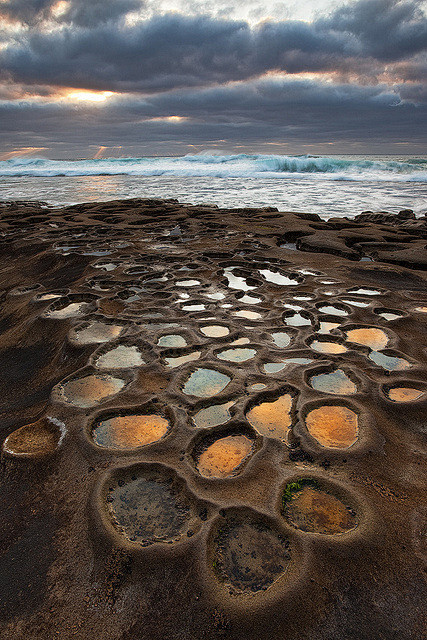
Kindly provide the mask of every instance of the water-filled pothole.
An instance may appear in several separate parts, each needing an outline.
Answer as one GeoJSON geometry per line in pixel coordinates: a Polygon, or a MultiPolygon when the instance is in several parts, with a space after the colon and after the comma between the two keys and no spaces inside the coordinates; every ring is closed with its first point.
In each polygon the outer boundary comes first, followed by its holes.
{"type": "Polygon", "coordinates": [[[226,423],[231,417],[229,409],[235,404],[233,400],[222,404],[212,405],[202,409],[195,414],[192,419],[196,427],[201,428],[205,428],[217,426],[226,423]]]}
{"type": "Polygon", "coordinates": [[[330,305],[322,305],[318,307],[319,311],[325,314],[335,316],[341,316],[343,317],[348,315],[348,311],[342,308],[336,306],[330,305]]]}
{"type": "Polygon", "coordinates": [[[301,313],[297,312],[289,315],[284,316],[284,322],[289,326],[293,326],[297,327],[302,326],[311,326],[311,321],[310,317],[301,313]]]}
{"type": "Polygon", "coordinates": [[[182,280],[175,282],[176,286],[181,287],[190,287],[197,286],[201,284],[199,280],[193,279],[190,279],[186,280],[182,280]]]}
{"type": "Polygon", "coordinates": [[[237,276],[233,273],[234,267],[231,267],[224,269],[224,275],[228,281],[228,288],[235,289],[243,291],[248,291],[252,290],[256,288],[256,286],[251,286],[247,284],[246,278],[237,276]]]}
{"type": "Polygon", "coordinates": [[[308,358],[298,357],[293,358],[288,358],[279,362],[273,362],[265,363],[262,368],[265,373],[270,374],[278,373],[286,367],[293,364],[300,365],[310,364],[313,360],[308,358]]]}
{"type": "Polygon", "coordinates": [[[55,308],[47,311],[42,315],[46,318],[59,320],[73,318],[78,317],[84,315],[90,311],[91,307],[90,303],[79,301],[81,302],[72,302],[63,307],[55,308]]]}
{"type": "Polygon", "coordinates": [[[199,359],[201,355],[201,351],[195,351],[181,356],[171,357],[166,357],[164,358],[167,368],[175,368],[183,364],[195,361],[199,359]]]}
{"type": "Polygon", "coordinates": [[[259,272],[267,281],[280,286],[298,285],[299,281],[293,278],[291,278],[278,272],[273,271],[268,269],[260,269],[259,272]]]}
{"type": "Polygon", "coordinates": [[[228,376],[213,369],[203,368],[198,368],[188,378],[183,387],[183,391],[185,394],[203,398],[210,397],[218,394],[225,389],[232,379],[228,376]]]}
{"type": "Polygon", "coordinates": [[[358,288],[356,289],[352,289],[348,290],[348,293],[351,294],[366,295],[373,296],[381,294],[381,292],[380,291],[367,288],[358,288]]]}
{"type": "Polygon", "coordinates": [[[220,352],[216,354],[217,358],[219,359],[237,363],[244,362],[248,360],[253,358],[256,354],[256,350],[251,348],[232,348],[220,352]]]}
{"type": "Polygon", "coordinates": [[[366,346],[376,351],[384,349],[388,343],[389,339],[386,333],[382,330],[378,328],[372,328],[365,327],[363,328],[358,328],[347,331],[346,336],[347,341],[366,346]]]}
{"type": "Polygon", "coordinates": [[[220,325],[208,325],[200,327],[201,333],[208,337],[223,337],[227,336],[230,332],[228,328],[224,326],[220,325]]]}
{"type": "Polygon", "coordinates": [[[94,406],[105,399],[113,396],[120,392],[126,384],[125,380],[104,374],[94,374],[70,380],[68,382],[60,383],[53,388],[53,398],[58,401],[82,408],[88,408],[94,406]]]}
{"type": "Polygon", "coordinates": [[[141,353],[136,345],[119,345],[101,354],[95,359],[94,364],[96,368],[107,370],[133,368],[141,366],[145,364],[141,353]]]}
{"type": "Polygon", "coordinates": [[[340,327],[340,323],[338,323],[327,321],[320,321],[319,326],[319,330],[318,328],[317,333],[322,334],[329,334],[331,331],[340,327]]]}
{"type": "Polygon", "coordinates": [[[394,402],[407,402],[416,401],[424,395],[424,391],[411,387],[394,387],[389,389],[386,393],[390,400],[394,402]]]}
{"type": "Polygon", "coordinates": [[[163,347],[168,347],[175,348],[186,347],[187,343],[184,337],[180,335],[176,334],[165,335],[160,337],[157,342],[158,346],[163,347]]]}
{"type": "Polygon", "coordinates": [[[58,446],[63,433],[63,425],[55,420],[47,418],[42,418],[36,422],[25,425],[10,434],[5,440],[3,444],[3,451],[7,454],[19,457],[44,457],[54,452],[58,446]]]}
{"type": "Polygon", "coordinates": [[[257,320],[261,318],[262,316],[260,313],[248,310],[241,310],[233,312],[233,313],[235,317],[253,320],[257,320]]]}
{"type": "Polygon", "coordinates": [[[201,475],[208,478],[226,478],[234,476],[251,454],[254,448],[254,441],[242,434],[234,434],[218,438],[206,447],[199,455],[196,464],[196,468],[201,475]]]}
{"type": "Polygon", "coordinates": [[[328,373],[323,373],[312,376],[309,380],[310,385],[316,390],[325,393],[341,395],[353,394],[357,392],[357,387],[351,379],[341,369],[337,369],[328,373]]]}
{"type": "Polygon", "coordinates": [[[331,354],[341,354],[346,352],[347,348],[339,342],[314,340],[310,343],[310,348],[320,353],[331,354]]]}
{"type": "Polygon", "coordinates": [[[151,413],[147,414],[126,414],[107,417],[98,420],[92,428],[92,436],[95,443],[100,447],[127,450],[137,448],[157,441],[163,438],[167,433],[171,426],[168,419],[158,414],[151,413]]]}
{"type": "Polygon", "coordinates": [[[274,401],[265,401],[252,407],[246,414],[246,418],[256,431],[262,435],[283,441],[287,441],[288,434],[289,430],[292,425],[292,418],[291,413],[293,406],[293,399],[291,394],[286,393],[274,401]]]}
{"type": "Polygon", "coordinates": [[[124,328],[123,326],[94,321],[70,330],[69,337],[72,342],[82,345],[93,344],[101,344],[115,339],[119,337],[124,328]]]}
{"type": "Polygon", "coordinates": [[[368,357],[377,365],[389,371],[402,370],[406,369],[411,367],[411,365],[406,359],[395,356],[390,356],[378,351],[371,351],[368,357]]]}
{"type": "Polygon", "coordinates": [[[245,294],[241,297],[238,298],[239,302],[241,303],[253,305],[251,304],[259,304],[262,300],[261,298],[253,296],[250,296],[245,294]]]}
{"type": "Polygon", "coordinates": [[[316,481],[305,479],[301,479],[286,485],[283,497],[283,514],[288,522],[298,529],[306,532],[329,535],[343,534],[355,528],[358,522],[353,510],[348,507],[335,496],[328,492],[321,489],[316,481]]]}
{"type": "Polygon", "coordinates": [[[290,335],[284,332],[272,332],[271,336],[275,345],[279,348],[283,348],[287,347],[290,343],[291,340],[290,335]]]}
{"type": "Polygon", "coordinates": [[[305,420],[306,427],[311,436],[321,445],[325,447],[344,449],[351,447],[358,439],[358,417],[356,413],[348,408],[340,405],[324,405],[312,410],[307,413],[305,420]]]}

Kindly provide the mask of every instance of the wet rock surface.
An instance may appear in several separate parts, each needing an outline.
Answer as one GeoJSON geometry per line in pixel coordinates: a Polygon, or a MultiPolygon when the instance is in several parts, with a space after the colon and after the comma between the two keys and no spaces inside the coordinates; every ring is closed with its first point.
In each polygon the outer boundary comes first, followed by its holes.
{"type": "Polygon", "coordinates": [[[174,200],[136,199],[51,208],[35,203],[0,203],[0,367],[2,456],[0,482],[0,636],[6,640],[118,640],[343,640],[414,640],[422,637],[426,584],[424,477],[426,390],[426,221],[403,211],[399,216],[365,213],[351,221],[261,209],[220,210],[207,206],[183,205],[174,200]]]}

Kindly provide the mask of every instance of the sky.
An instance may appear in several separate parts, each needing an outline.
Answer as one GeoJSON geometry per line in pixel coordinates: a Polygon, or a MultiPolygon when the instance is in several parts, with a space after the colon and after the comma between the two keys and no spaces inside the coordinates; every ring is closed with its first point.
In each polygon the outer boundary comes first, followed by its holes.
{"type": "Polygon", "coordinates": [[[289,0],[267,3],[263,0],[173,0],[0,0],[0,160],[25,155],[59,159],[180,155],[202,152],[290,154],[426,154],[427,144],[427,1],[415,0],[289,0]]]}

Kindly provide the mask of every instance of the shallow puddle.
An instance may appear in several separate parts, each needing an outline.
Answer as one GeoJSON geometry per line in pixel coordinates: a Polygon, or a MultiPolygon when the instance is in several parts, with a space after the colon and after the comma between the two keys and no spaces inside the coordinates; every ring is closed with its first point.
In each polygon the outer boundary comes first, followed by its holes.
{"type": "Polygon", "coordinates": [[[381,293],[380,291],[367,288],[360,288],[356,289],[352,289],[347,292],[351,294],[366,295],[372,296],[377,295],[381,293]]]}
{"type": "Polygon", "coordinates": [[[169,347],[174,348],[185,347],[187,344],[185,338],[180,335],[176,334],[168,334],[170,335],[161,336],[157,342],[158,346],[163,347],[169,347]]]}
{"type": "Polygon", "coordinates": [[[231,348],[223,351],[217,354],[217,358],[219,359],[237,363],[246,361],[253,358],[256,354],[256,350],[249,348],[231,348]]]}
{"type": "Polygon", "coordinates": [[[229,409],[235,404],[233,400],[224,404],[214,405],[204,408],[194,415],[192,419],[196,427],[201,428],[205,428],[217,426],[226,423],[231,417],[229,409]]]}
{"type": "Polygon", "coordinates": [[[364,308],[368,307],[370,303],[366,302],[350,300],[348,299],[344,299],[343,302],[356,307],[364,308]]]}
{"type": "Polygon", "coordinates": [[[322,334],[329,334],[331,331],[340,327],[340,323],[336,323],[327,321],[321,321],[319,324],[319,328],[317,332],[317,333],[322,334]]]}
{"type": "Polygon", "coordinates": [[[345,373],[340,369],[338,369],[329,373],[324,373],[311,377],[309,381],[311,386],[319,392],[341,395],[353,394],[357,392],[357,387],[345,373]]]}
{"type": "Polygon", "coordinates": [[[396,320],[404,316],[401,314],[394,313],[390,312],[382,312],[378,314],[378,315],[388,321],[391,321],[396,320]]]}
{"type": "Polygon", "coordinates": [[[58,384],[53,391],[55,399],[80,408],[88,408],[94,406],[106,398],[114,396],[121,391],[126,384],[124,380],[107,375],[94,374],[71,380],[68,382],[58,384]]]}
{"type": "Polygon", "coordinates": [[[409,402],[417,400],[423,396],[424,392],[420,390],[414,388],[406,387],[395,387],[388,390],[387,394],[390,399],[395,402],[409,402]]]}
{"type": "Polygon", "coordinates": [[[185,533],[190,515],[190,509],[187,501],[173,485],[172,480],[144,476],[135,473],[116,482],[112,482],[106,495],[107,506],[113,525],[125,538],[142,546],[146,546],[158,542],[172,542],[178,540],[185,533]]]}
{"type": "Polygon", "coordinates": [[[284,513],[285,517],[292,525],[301,530],[306,532],[330,535],[342,534],[354,529],[357,525],[357,521],[353,512],[336,497],[315,487],[302,485],[301,489],[296,489],[292,496],[286,503],[284,507],[284,513]]]}
{"type": "Polygon", "coordinates": [[[75,302],[67,305],[61,308],[56,309],[48,311],[44,314],[44,317],[58,320],[72,318],[81,316],[88,312],[90,308],[90,304],[85,302],[75,302]]]}
{"type": "Polygon", "coordinates": [[[201,351],[196,351],[185,355],[176,357],[165,357],[166,366],[170,368],[175,368],[181,365],[186,363],[195,361],[199,359],[201,355],[201,351]]]}
{"type": "Polygon", "coordinates": [[[303,310],[303,307],[299,305],[295,304],[288,303],[284,303],[283,306],[284,307],[287,309],[293,310],[295,311],[299,311],[303,310]]]}
{"type": "Polygon", "coordinates": [[[289,326],[309,326],[311,325],[311,321],[310,319],[303,316],[299,313],[295,313],[295,314],[288,316],[287,315],[284,319],[285,323],[289,326]]]}
{"type": "Polygon", "coordinates": [[[200,328],[201,333],[208,337],[223,337],[228,336],[230,332],[228,328],[220,325],[207,325],[200,328]]]}
{"type": "Polygon", "coordinates": [[[279,348],[283,348],[287,347],[290,343],[291,339],[289,335],[287,333],[283,332],[272,332],[271,336],[275,345],[279,348]]]}
{"type": "Polygon", "coordinates": [[[213,293],[208,293],[204,294],[207,298],[218,301],[218,300],[222,300],[226,297],[224,293],[220,292],[217,292],[213,293]]]}
{"type": "Polygon", "coordinates": [[[337,342],[321,341],[315,340],[310,344],[310,348],[320,353],[331,354],[341,354],[346,352],[347,348],[343,345],[337,342]]]}
{"type": "Polygon", "coordinates": [[[249,338],[243,337],[241,338],[239,338],[230,343],[231,346],[239,346],[249,344],[250,342],[249,338]]]}
{"type": "Polygon", "coordinates": [[[206,309],[206,306],[203,304],[187,304],[182,306],[182,310],[189,311],[202,311],[206,309]]]}
{"type": "Polygon", "coordinates": [[[253,407],[246,415],[248,422],[262,435],[284,441],[286,441],[289,430],[292,424],[291,411],[293,402],[291,394],[285,394],[274,401],[261,403],[253,407]]]}
{"type": "Polygon", "coordinates": [[[318,307],[319,311],[323,313],[328,315],[339,316],[347,316],[348,312],[332,305],[326,305],[318,307]]]}
{"type": "Polygon", "coordinates": [[[262,300],[262,299],[257,297],[251,296],[245,294],[245,295],[238,299],[240,303],[249,304],[259,304],[262,300]]]}
{"type": "Polygon", "coordinates": [[[218,439],[203,451],[198,460],[196,465],[199,472],[202,476],[210,478],[225,478],[234,475],[238,468],[250,454],[253,448],[253,443],[250,439],[243,435],[232,435],[218,439]]]}
{"type": "Polygon", "coordinates": [[[406,369],[411,367],[411,364],[405,359],[394,356],[389,356],[383,353],[376,351],[371,351],[368,357],[377,365],[389,371],[402,370],[406,369]]]}
{"type": "Polygon", "coordinates": [[[228,281],[228,287],[232,289],[240,290],[244,291],[248,291],[252,290],[256,288],[255,286],[249,286],[246,281],[245,277],[240,277],[233,274],[234,267],[224,269],[224,275],[228,281]]]}
{"type": "Polygon", "coordinates": [[[220,580],[241,593],[253,593],[266,590],[286,571],[291,558],[289,550],[289,544],[286,538],[261,522],[246,521],[242,519],[241,521],[232,521],[221,526],[215,538],[215,546],[213,566],[220,580]]]}
{"type": "Polygon", "coordinates": [[[383,330],[375,328],[358,328],[346,332],[347,341],[366,346],[376,351],[384,349],[388,343],[389,340],[387,335],[383,330]]]}
{"type": "Polygon", "coordinates": [[[309,364],[312,362],[312,359],[304,358],[289,358],[279,363],[273,362],[264,364],[263,369],[265,373],[270,374],[276,373],[280,371],[290,364],[296,364],[300,365],[309,364]]]}
{"type": "Polygon", "coordinates": [[[297,285],[300,283],[296,280],[283,275],[278,272],[274,272],[268,269],[263,269],[258,271],[267,281],[281,286],[297,285]]]}
{"type": "Polygon", "coordinates": [[[117,416],[102,420],[93,428],[92,435],[94,442],[101,447],[121,449],[131,449],[140,447],[157,441],[164,437],[170,428],[170,422],[160,415],[152,414],[146,415],[129,415],[117,416]]]}
{"type": "Polygon", "coordinates": [[[25,425],[10,434],[5,440],[3,444],[3,450],[8,453],[16,456],[31,457],[38,457],[48,455],[56,450],[61,439],[62,431],[58,425],[62,423],[46,418],[42,418],[36,422],[25,425]]]}
{"type": "Polygon", "coordinates": [[[199,368],[190,375],[183,387],[183,392],[188,395],[193,395],[197,397],[211,397],[219,393],[224,390],[231,380],[230,377],[215,370],[204,368],[199,368]]]}
{"type": "Polygon", "coordinates": [[[421,307],[417,307],[416,306],[415,311],[422,313],[427,313],[427,306],[419,306],[421,307]]]}
{"type": "Polygon", "coordinates": [[[38,302],[48,301],[60,298],[64,294],[47,293],[45,294],[41,294],[36,298],[38,302]]]}
{"type": "Polygon", "coordinates": [[[118,338],[122,332],[124,328],[123,326],[111,324],[107,324],[100,322],[93,322],[83,328],[71,329],[69,336],[72,341],[82,345],[93,344],[101,344],[118,338]]]}
{"type": "Polygon", "coordinates": [[[104,353],[97,358],[95,362],[95,366],[100,369],[122,369],[138,367],[145,364],[140,351],[137,346],[133,345],[132,346],[118,345],[118,346],[104,353]]]}
{"type": "Polygon", "coordinates": [[[187,279],[189,280],[182,280],[175,282],[176,286],[183,287],[190,287],[197,286],[201,284],[199,280],[191,279],[187,279]]]}
{"type": "Polygon", "coordinates": [[[262,317],[260,313],[247,310],[241,310],[234,312],[233,315],[239,318],[242,318],[254,320],[260,319],[262,317]]]}
{"type": "Polygon", "coordinates": [[[308,431],[322,446],[333,448],[348,448],[354,444],[358,438],[358,418],[356,413],[346,407],[340,406],[325,405],[309,412],[304,420],[308,431]]]}
{"type": "Polygon", "coordinates": [[[260,391],[266,388],[267,386],[266,384],[262,383],[255,383],[251,385],[248,388],[249,391],[254,392],[260,391]]]}

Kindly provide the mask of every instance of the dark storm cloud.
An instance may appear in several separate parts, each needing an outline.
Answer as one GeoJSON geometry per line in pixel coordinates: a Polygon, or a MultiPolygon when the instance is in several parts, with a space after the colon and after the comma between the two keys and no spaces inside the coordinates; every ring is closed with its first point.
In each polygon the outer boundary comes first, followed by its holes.
{"type": "Polygon", "coordinates": [[[0,55],[0,66],[18,82],[122,91],[156,91],[188,86],[199,86],[252,78],[277,69],[291,73],[348,70],[354,64],[356,74],[362,60],[369,62],[373,60],[398,61],[422,50],[427,44],[427,19],[414,0],[363,0],[339,9],[328,18],[309,23],[299,21],[267,22],[252,28],[245,22],[220,20],[205,16],[191,17],[175,14],[156,16],[149,20],[118,28],[113,19],[101,20],[97,15],[122,15],[121,8],[134,5],[133,0],[88,2],[74,0],[69,11],[73,16],[73,26],[50,32],[33,28],[21,33],[0,55]]]}
{"type": "Polygon", "coordinates": [[[58,4],[58,0],[9,0],[0,5],[0,15],[14,21],[20,21],[28,25],[36,25],[45,20],[52,19],[59,22],[72,23],[81,27],[93,27],[100,24],[116,20],[130,12],[139,9],[143,6],[142,0],[69,0],[67,9],[57,17],[52,14],[52,9],[58,4]]]}

